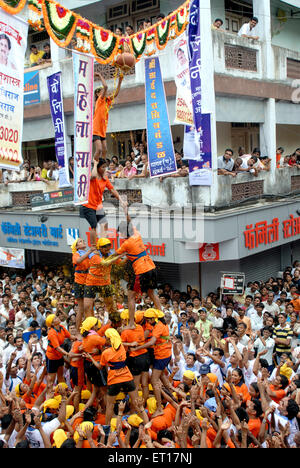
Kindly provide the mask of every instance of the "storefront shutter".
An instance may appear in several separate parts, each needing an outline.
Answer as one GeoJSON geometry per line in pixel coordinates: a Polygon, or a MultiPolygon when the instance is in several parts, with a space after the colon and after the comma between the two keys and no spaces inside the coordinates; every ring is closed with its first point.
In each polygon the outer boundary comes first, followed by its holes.
{"type": "Polygon", "coordinates": [[[263,281],[267,280],[271,276],[277,277],[279,271],[281,267],[281,253],[280,247],[279,247],[242,259],[240,264],[242,269],[240,271],[245,273],[246,281],[247,282],[256,280],[263,281]]]}

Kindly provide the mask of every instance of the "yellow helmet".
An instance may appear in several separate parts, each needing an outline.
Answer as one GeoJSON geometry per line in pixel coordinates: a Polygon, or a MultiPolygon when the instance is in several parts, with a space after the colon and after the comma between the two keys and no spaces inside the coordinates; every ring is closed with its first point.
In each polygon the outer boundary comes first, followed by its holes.
{"type": "Polygon", "coordinates": [[[107,238],[100,238],[97,242],[97,249],[98,249],[105,246],[111,245],[111,240],[107,238]]]}

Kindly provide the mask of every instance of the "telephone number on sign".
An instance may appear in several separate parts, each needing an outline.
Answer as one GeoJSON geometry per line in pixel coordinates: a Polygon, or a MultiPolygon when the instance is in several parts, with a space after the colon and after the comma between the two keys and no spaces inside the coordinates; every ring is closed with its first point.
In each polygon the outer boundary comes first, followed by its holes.
{"type": "Polygon", "coordinates": [[[4,159],[13,162],[18,162],[20,161],[18,153],[18,151],[10,148],[6,148],[0,147],[0,159],[4,159]]]}
{"type": "Polygon", "coordinates": [[[9,129],[5,127],[1,126],[0,127],[0,140],[3,141],[3,140],[12,143],[18,143],[19,138],[19,134],[18,130],[9,129]]]}

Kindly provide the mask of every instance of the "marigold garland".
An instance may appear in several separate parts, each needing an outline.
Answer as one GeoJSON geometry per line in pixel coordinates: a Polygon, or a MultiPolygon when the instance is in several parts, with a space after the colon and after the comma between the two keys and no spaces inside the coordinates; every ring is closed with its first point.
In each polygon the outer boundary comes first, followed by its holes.
{"type": "MultiPolygon", "coordinates": [[[[29,17],[28,22],[35,29],[39,31],[46,29],[49,35],[59,47],[67,47],[75,33],[76,39],[75,49],[85,53],[92,53],[97,61],[102,64],[112,64],[119,53],[125,49],[134,54],[137,63],[143,55],[152,55],[158,50],[163,50],[166,46],[169,40],[173,40],[184,32],[187,26],[189,18],[189,8],[190,0],[188,0],[176,10],[158,23],[146,29],[126,38],[122,38],[107,30],[83,18],[79,15],[71,11],[66,9],[54,0],[28,0],[29,17]]],[[[27,0],[0,0],[0,5],[8,14],[15,14],[20,12],[24,7],[27,0]]]]}
{"type": "Polygon", "coordinates": [[[57,3],[51,0],[43,0],[42,5],[43,16],[46,29],[49,35],[54,41],[57,45],[64,48],[69,44],[74,34],[77,22],[78,15],[69,10],[66,9],[57,3]]]}
{"type": "Polygon", "coordinates": [[[26,0],[0,0],[0,7],[9,14],[15,15],[22,11],[26,3],[26,0]]]}

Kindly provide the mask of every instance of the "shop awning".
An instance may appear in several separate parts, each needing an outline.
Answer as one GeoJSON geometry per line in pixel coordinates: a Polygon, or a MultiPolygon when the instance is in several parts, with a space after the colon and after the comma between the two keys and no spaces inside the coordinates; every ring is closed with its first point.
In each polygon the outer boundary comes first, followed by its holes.
{"type": "Polygon", "coordinates": [[[295,7],[300,8],[300,0],[280,0],[284,3],[286,3],[291,6],[295,7]]]}

